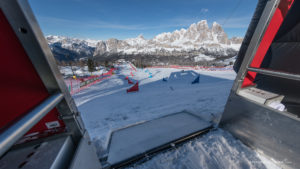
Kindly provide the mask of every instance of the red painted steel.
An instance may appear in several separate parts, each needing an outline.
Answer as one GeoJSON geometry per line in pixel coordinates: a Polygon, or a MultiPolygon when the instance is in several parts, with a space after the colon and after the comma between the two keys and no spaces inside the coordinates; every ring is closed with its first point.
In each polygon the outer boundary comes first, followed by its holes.
{"type": "MultiPolygon", "coordinates": [[[[0,113],[0,127],[2,131],[4,130],[24,115],[32,110],[36,106],[45,100],[49,95],[38,74],[34,68],[30,60],[2,11],[0,9],[0,41],[1,61],[0,70],[1,74],[0,93],[1,110],[0,113]]],[[[58,119],[59,112],[54,108],[36,125],[26,134],[35,133],[38,135],[45,135],[45,133],[54,133],[58,131],[61,132],[65,127],[64,123],[58,119]],[[49,129],[44,123],[57,121],[60,127],[49,129]]]]}
{"type": "Polygon", "coordinates": [[[129,78],[128,80],[128,84],[134,84],[129,78]]]}
{"type": "MultiPolygon", "coordinates": [[[[274,14],[269,24],[261,41],[254,57],[250,65],[252,67],[259,68],[269,48],[279,29],[288,11],[292,5],[294,1],[295,0],[281,0],[281,1],[274,14]]],[[[248,71],[246,76],[243,82],[242,87],[246,87],[250,85],[253,85],[253,82],[257,74],[256,72],[252,72],[248,71]]]]}
{"type": "Polygon", "coordinates": [[[132,92],[140,91],[139,90],[138,81],[135,85],[128,89],[127,88],[127,93],[132,92]]]}

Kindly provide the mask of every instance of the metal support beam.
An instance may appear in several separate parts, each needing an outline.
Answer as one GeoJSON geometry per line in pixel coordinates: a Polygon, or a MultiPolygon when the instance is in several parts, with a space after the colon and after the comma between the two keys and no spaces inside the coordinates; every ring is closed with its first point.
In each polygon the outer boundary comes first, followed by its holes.
{"type": "Polygon", "coordinates": [[[246,69],[249,71],[256,72],[260,74],[276,77],[284,78],[285,79],[289,79],[293,80],[300,81],[300,75],[298,74],[294,74],[283,72],[270,70],[258,68],[257,68],[250,67],[246,69]]]}
{"type": "Polygon", "coordinates": [[[22,118],[0,134],[0,157],[10,148],[27,132],[36,124],[50,111],[62,100],[64,96],[60,93],[56,93],[51,96],[44,101],[30,112],[27,114],[22,118]]]}

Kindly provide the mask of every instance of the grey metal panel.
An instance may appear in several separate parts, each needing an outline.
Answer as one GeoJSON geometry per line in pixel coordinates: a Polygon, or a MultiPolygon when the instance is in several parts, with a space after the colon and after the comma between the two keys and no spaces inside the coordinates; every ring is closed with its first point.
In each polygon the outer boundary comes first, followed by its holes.
{"type": "Polygon", "coordinates": [[[70,169],[100,169],[102,168],[99,160],[96,154],[96,151],[91,143],[90,139],[87,132],[85,132],[85,135],[81,140],[78,146],[71,164],[70,167],[70,169]]]}
{"type": "Polygon", "coordinates": [[[52,94],[56,92],[63,92],[64,98],[61,103],[56,106],[62,118],[66,125],[68,131],[70,131],[75,142],[79,141],[82,134],[84,130],[84,126],[82,120],[75,104],[72,98],[69,93],[61,75],[58,69],[51,51],[49,48],[44,36],[40,29],[38,24],[28,3],[27,0],[0,0],[0,7],[3,12],[8,20],[11,26],[26,52],[49,93],[52,94]],[[20,31],[20,29],[27,30],[25,31],[20,31]]]}
{"type": "Polygon", "coordinates": [[[20,119],[7,129],[3,131],[0,135],[0,157],[12,146],[26,133],[36,124],[51,110],[62,100],[63,96],[61,93],[58,93],[51,96],[39,105],[36,107],[30,112],[20,119]]]}
{"type": "Polygon", "coordinates": [[[298,168],[300,165],[299,156],[300,158],[300,119],[287,112],[280,112],[264,106],[255,103],[240,96],[239,96],[232,92],[227,103],[220,125],[223,129],[230,131],[231,134],[239,139],[247,145],[278,161],[280,166],[286,168],[298,168]]]}
{"type": "Polygon", "coordinates": [[[75,148],[73,143],[70,137],[67,137],[67,138],[61,148],[51,166],[50,169],[64,169],[68,167],[73,156],[74,150],[75,148]]]}
{"type": "Polygon", "coordinates": [[[187,112],[182,112],[174,114],[165,116],[157,119],[134,125],[114,131],[111,136],[110,141],[108,156],[107,162],[113,166],[117,166],[145,153],[149,152],[154,149],[162,145],[168,144],[177,140],[184,138],[211,127],[211,124],[192,114],[187,112]]]}
{"type": "Polygon", "coordinates": [[[246,144],[261,153],[278,161],[277,164],[284,168],[298,168],[300,165],[299,156],[300,158],[300,119],[296,116],[287,112],[281,112],[276,110],[254,102],[236,94],[240,87],[248,70],[279,77],[285,76],[285,78],[296,80],[298,79],[298,75],[282,73],[280,72],[271,72],[266,70],[251,68],[247,69],[252,60],[260,43],[262,37],[270,21],[277,6],[280,1],[272,0],[267,2],[266,6],[260,19],[250,43],[234,83],[219,125],[246,144]]]}
{"type": "Polygon", "coordinates": [[[58,136],[52,136],[51,138],[47,138],[42,140],[24,144],[16,147],[3,156],[0,160],[0,169],[14,169],[18,168],[27,169],[64,169],[68,167],[70,163],[69,162],[73,155],[74,151],[74,145],[69,135],[60,135],[58,136]]]}
{"type": "MultiPolygon", "coordinates": [[[[0,7],[8,20],[11,26],[26,52],[49,93],[52,94],[58,92],[63,93],[64,98],[57,106],[61,118],[66,125],[68,132],[71,133],[72,139],[69,137],[65,141],[57,155],[55,160],[50,162],[46,158],[38,163],[32,163],[32,168],[65,168],[68,166],[74,150],[74,143],[76,146],[82,137],[85,130],[83,123],[74,101],[71,96],[57,67],[55,60],[42,32],[41,31],[28,3],[26,0],[0,0],[0,7]],[[47,164],[51,164],[51,167],[45,167],[47,164]],[[20,31],[21,29],[27,31],[20,31]]],[[[85,158],[96,158],[95,164],[98,160],[95,152],[90,151],[90,155],[85,158]]],[[[46,155],[49,150],[45,149],[40,151],[46,155]]]]}

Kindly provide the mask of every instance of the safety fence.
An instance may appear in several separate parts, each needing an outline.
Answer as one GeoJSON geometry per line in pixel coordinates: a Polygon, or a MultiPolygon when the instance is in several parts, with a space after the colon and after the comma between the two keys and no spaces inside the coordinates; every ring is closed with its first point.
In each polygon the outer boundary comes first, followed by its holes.
{"type": "Polygon", "coordinates": [[[113,73],[115,70],[115,68],[111,68],[107,73],[103,73],[102,75],[96,75],[83,78],[73,79],[75,78],[69,78],[64,80],[67,86],[69,91],[71,94],[72,95],[80,91],[97,83],[105,79],[110,78],[113,73]]]}
{"type": "Polygon", "coordinates": [[[133,64],[129,63],[129,65],[132,67],[130,68],[136,72],[137,70],[135,66],[133,64]]]}
{"type": "Polygon", "coordinates": [[[186,66],[172,65],[168,65],[166,66],[156,66],[146,67],[149,68],[173,68],[178,69],[193,70],[197,70],[214,71],[232,71],[233,69],[233,67],[231,66],[221,67],[223,66],[186,66]]]}

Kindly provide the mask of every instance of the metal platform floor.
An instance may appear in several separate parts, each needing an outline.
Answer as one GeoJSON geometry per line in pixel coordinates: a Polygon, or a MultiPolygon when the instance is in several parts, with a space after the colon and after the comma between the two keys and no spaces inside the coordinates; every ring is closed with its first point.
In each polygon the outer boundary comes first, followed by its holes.
{"type": "Polygon", "coordinates": [[[124,128],[117,130],[112,133],[109,145],[107,162],[112,166],[117,166],[122,163],[127,162],[153,150],[158,149],[164,145],[171,144],[171,143],[192,135],[199,132],[207,130],[213,125],[192,114],[187,112],[181,112],[174,114],[165,116],[160,118],[124,128]]]}

